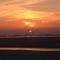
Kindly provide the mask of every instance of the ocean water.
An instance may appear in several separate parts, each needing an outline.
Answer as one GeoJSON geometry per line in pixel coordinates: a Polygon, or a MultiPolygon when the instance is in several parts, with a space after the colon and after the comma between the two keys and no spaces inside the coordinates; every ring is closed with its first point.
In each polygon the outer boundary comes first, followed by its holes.
{"type": "Polygon", "coordinates": [[[60,48],[60,37],[54,37],[56,36],[52,37],[50,36],[46,37],[48,36],[42,37],[44,36],[40,37],[42,36],[21,36],[15,37],[16,36],[12,37],[1,37],[0,40],[0,47],[28,47],[41,48],[60,48]]]}

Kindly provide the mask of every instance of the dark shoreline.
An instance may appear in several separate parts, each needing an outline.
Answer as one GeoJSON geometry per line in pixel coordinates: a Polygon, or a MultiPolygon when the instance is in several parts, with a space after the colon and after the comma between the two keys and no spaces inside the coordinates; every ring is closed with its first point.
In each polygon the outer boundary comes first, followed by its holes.
{"type": "Polygon", "coordinates": [[[18,38],[14,37],[16,38],[0,38],[0,47],[28,47],[32,48],[30,47],[34,48],[32,47],[37,48],[60,48],[60,37],[25,37],[21,38],[23,37],[18,38]]]}
{"type": "MultiPolygon", "coordinates": [[[[15,38],[17,37],[13,38],[14,37],[10,38],[5,38],[7,37],[3,38],[0,38],[0,48],[5,48],[3,47],[8,48],[14,48],[12,47],[17,48],[22,48],[20,47],[24,48],[22,47],[27,48],[25,47],[34,48],[41,48],[39,49],[44,48],[50,48],[55,49],[53,48],[59,49],[60,47],[60,37],[25,37],[15,38]]],[[[34,50],[36,51],[29,50],[31,51],[27,50],[0,50],[0,59],[2,60],[6,60],[4,59],[9,60],[30,60],[28,59],[33,60],[55,60],[60,59],[60,51],[38,51],[34,50]]]]}

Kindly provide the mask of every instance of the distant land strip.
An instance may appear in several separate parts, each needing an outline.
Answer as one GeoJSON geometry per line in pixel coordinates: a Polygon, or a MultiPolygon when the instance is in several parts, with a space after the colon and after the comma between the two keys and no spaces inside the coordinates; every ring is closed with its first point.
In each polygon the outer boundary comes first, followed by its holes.
{"type": "Polygon", "coordinates": [[[0,38],[22,38],[27,37],[27,38],[32,37],[60,37],[58,36],[4,36],[6,37],[2,36],[2,37],[0,35],[0,38]]]}

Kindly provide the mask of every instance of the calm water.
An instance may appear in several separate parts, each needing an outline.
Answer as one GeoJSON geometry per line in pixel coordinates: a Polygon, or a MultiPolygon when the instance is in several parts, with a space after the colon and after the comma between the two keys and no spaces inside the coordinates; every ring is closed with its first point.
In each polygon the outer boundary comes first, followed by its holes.
{"type": "Polygon", "coordinates": [[[60,37],[50,37],[52,36],[46,37],[42,37],[38,36],[40,37],[34,36],[30,37],[32,36],[21,36],[23,37],[19,36],[21,37],[11,37],[5,38],[7,37],[2,38],[4,37],[0,38],[0,47],[28,47],[32,48],[30,47],[39,48],[60,48],[60,37]]]}

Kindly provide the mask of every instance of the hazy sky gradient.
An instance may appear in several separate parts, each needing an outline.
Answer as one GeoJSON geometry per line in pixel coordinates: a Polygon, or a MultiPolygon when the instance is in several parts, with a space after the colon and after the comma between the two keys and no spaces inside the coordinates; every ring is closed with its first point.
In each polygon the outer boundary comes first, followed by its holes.
{"type": "Polygon", "coordinates": [[[19,30],[26,28],[25,27],[23,23],[25,21],[31,21],[27,19],[32,19],[30,20],[34,23],[36,23],[37,28],[39,28],[38,32],[39,31],[42,31],[44,34],[45,30],[44,33],[42,30],[48,29],[45,31],[48,31],[50,34],[50,30],[53,31],[54,31],[55,28],[56,31],[54,33],[56,32],[57,34],[57,32],[60,33],[59,28],[60,30],[60,25],[59,27],[60,23],[60,0],[0,0],[0,34],[2,34],[3,33],[4,35],[4,32],[8,34],[10,32],[11,34],[14,30],[14,33],[18,33],[22,31],[19,30]]]}

